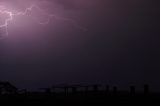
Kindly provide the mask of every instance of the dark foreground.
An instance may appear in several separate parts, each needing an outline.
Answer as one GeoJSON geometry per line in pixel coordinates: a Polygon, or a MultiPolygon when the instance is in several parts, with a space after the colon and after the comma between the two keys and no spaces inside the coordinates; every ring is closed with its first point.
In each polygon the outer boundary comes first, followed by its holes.
{"type": "Polygon", "coordinates": [[[66,106],[82,106],[89,105],[87,106],[94,105],[100,106],[115,105],[115,104],[122,105],[129,105],[127,106],[134,105],[145,105],[150,104],[148,105],[156,104],[160,102],[160,95],[152,94],[145,95],[140,93],[135,95],[131,94],[124,94],[126,93],[121,94],[111,95],[112,94],[107,94],[104,92],[96,92],[98,93],[93,92],[92,93],[84,94],[86,93],[68,94],[60,93],[56,94],[50,93],[52,94],[42,93],[30,93],[26,94],[8,95],[1,95],[0,100],[0,104],[3,104],[3,106],[14,106],[12,105],[21,106],[61,106],[59,105],[66,106]]]}
{"type": "Polygon", "coordinates": [[[62,106],[83,106],[88,105],[88,106],[92,105],[97,106],[118,105],[128,105],[126,106],[134,105],[132,106],[141,105],[147,105],[160,104],[160,94],[151,92],[148,85],[144,85],[144,90],[141,92],[137,92],[134,85],[129,87],[131,88],[127,91],[121,91],[115,86],[111,88],[107,85],[104,86],[100,85],[67,85],[69,84],[61,85],[55,85],[48,88],[41,88],[40,91],[34,92],[28,92],[25,89],[21,90],[17,88],[8,82],[0,82],[0,106],[62,106]]]}

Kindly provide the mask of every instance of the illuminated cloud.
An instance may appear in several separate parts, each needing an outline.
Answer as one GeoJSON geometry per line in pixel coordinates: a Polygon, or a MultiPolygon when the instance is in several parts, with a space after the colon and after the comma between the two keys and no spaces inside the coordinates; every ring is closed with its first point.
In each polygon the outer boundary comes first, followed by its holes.
{"type": "Polygon", "coordinates": [[[36,22],[40,25],[46,25],[50,24],[50,21],[54,19],[59,20],[68,21],[76,27],[81,29],[85,31],[86,29],[78,24],[75,20],[61,16],[58,15],[58,12],[61,11],[62,6],[61,8],[57,3],[58,2],[52,2],[47,0],[43,1],[45,0],[17,0],[13,2],[14,1],[7,0],[9,1],[0,1],[0,21],[1,21],[0,25],[0,29],[4,29],[6,31],[2,31],[6,33],[2,34],[4,33],[1,33],[0,38],[1,39],[8,36],[9,35],[9,31],[8,28],[11,23],[15,25],[22,26],[27,22],[27,24],[32,22],[33,21],[36,22]],[[33,20],[31,21],[28,20],[33,20]]]}

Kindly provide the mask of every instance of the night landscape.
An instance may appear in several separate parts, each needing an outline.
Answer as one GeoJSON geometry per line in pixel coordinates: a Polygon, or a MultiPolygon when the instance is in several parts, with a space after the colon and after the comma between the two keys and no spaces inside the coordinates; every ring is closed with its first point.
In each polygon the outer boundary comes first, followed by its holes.
{"type": "Polygon", "coordinates": [[[11,106],[15,105],[20,106],[55,106],[60,105],[69,106],[98,105],[106,106],[109,105],[149,105],[158,104],[160,100],[160,40],[159,42],[160,34],[160,2],[157,0],[0,0],[0,105],[5,106],[11,106]]]}

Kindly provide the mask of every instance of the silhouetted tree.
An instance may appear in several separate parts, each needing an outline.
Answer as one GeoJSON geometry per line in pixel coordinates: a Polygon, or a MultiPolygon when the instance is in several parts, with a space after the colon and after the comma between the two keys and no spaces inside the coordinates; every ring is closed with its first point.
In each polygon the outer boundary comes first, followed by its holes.
{"type": "Polygon", "coordinates": [[[144,87],[144,95],[148,95],[149,93],[149,85],[145,84],[144,87]]]}
{"type": "Polygon", "coordinates": [[[75,94],[77,93],[77,88],[78,87],[74,86],[70,88],[72,88],[72,93],[75,94]]]}
{"type": "Polygon", "coordinates": [[[130,94],[131,96],[135,95],[135,86],[130,86],[130,94]]]}
{"type": "Polygon", "coordinates": [[[118,92],[118,90],[116,86],[114,86],[113,89],[113,95],[116,96],[118,92]]]}
{"type": "Polygon", "coordinates": [[[105,90],[106,94],[110,93],[109,92],[109,85],[106,85],[105,90]]]}
{"type": "Polygon", "coordinates": [[[10,83],[8,82],[0,82],[0,94],[16,94],[18,90],[17,88],[10,83]]]}
{"type": "Polygon", "coordinates": [[[98,89],[99,85],[93,85],[93,90],[94,92],[98,92],[98,89]]]}

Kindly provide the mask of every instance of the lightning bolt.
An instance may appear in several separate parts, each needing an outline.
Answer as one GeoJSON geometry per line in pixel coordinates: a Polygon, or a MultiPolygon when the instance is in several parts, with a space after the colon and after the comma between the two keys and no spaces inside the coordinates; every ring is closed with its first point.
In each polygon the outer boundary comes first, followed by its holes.
{"type": "Polygon", "coordinates": [[[7,37],[9,33],[8,32],[8,23],[13,20],[13,13],[8,11],[1,11],[0,9],[0,13],[5,14],[6,14],[10,17],[5,20],[4,24],[0,25],[0,28],[5,28],[7,37]]]}
{"type": "MultiPolygon", "coordinates": [[[[52,19],[54,18],[59,20],[68,21],[74,25],[76,27],[84,31],[87,31],[87,29],[81,26],[75,21],[71,19],[58,16],[58,15],[48,13],[39,7],[38,5],[32,4],[31,6],[27,8],[22,12],[18,12],[14,13],[6,9],[5,6],[1,5],[3,6],[0,5],[0,12],[1,14],[5,14],[8,16],[7,20],[6,18],[4,24],[0,25],[0,28],[5,28],[5,33],[6,31],[5,35],[7,36],[9,35],[8,28],[9,23],[14,20],[14,16],[29,16],[36,21],[37,21],[37,23],[41,25],[45,25],[49,24],[52,19]],[[42,13],[46,16],[47,16],[46,20],[42,22],[38,20],[38,17],[34,17],[30,15],[27,14],[32,11],[34,10],[32,9],[36,9],[42,13]]],[[[3,35],[1,38],[0,36],[0,39],[3,39],[3,35]]]]}

